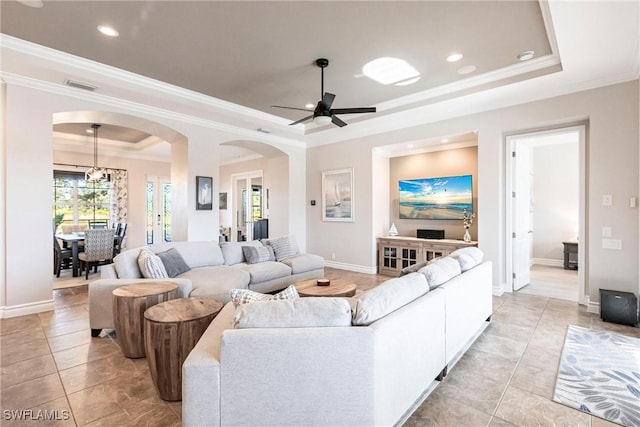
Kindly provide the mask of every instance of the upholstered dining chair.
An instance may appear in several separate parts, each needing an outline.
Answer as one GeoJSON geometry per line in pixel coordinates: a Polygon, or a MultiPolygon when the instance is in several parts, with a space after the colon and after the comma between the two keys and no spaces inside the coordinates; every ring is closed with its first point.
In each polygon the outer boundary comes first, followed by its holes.
{"type": "Polygon", "coordinates": [[[81,269],[86,268],[86,279],[88,279],[90,267],[95,267],[96,273],[98,266],[112,263],[113,258],[114,240],[114,230],[109,228],[107,229],[89,229],[85,230],[85,252],[78,254],[78,258],[81,264],[81,269]]]}
{"type": "Polygon", "coordinates": [[[72,253],[71,249],[61,247],[59,242],[55,235],[53,236],[54,254],[54,273],[59,279],[60,273],[63,267],[70,268],[71,266],[71,261],[72,253]]]}
{"type": "Polygon", "coordinates": [[[118,223],[115,228],[114,243],[114,257],[120,253],[122,249],[124,238],[126,233],[127,225],[126,223],[118,223]]]}

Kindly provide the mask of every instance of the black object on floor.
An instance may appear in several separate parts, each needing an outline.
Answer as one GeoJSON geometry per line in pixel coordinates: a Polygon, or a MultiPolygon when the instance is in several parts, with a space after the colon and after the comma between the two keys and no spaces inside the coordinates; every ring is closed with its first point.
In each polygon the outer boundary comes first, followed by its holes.
{"type": "Polygon", "coordinates": [[[601,319],[606,322],[622,324],[634,326],[638,326],[638,305],[636,296],[632,293],[612,290],[600,289],[600,307],[601,319]]]}

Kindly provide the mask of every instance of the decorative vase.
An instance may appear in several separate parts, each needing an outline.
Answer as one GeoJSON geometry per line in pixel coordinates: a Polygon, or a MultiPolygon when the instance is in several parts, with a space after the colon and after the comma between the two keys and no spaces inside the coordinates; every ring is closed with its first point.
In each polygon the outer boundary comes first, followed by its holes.
{"type": "Polygon", "coordinates": [[[466,228],[465,227],[465,232],[463,238],[464,242],[470,242],[471,240],[471,236],[468,229],[466,228]]]}

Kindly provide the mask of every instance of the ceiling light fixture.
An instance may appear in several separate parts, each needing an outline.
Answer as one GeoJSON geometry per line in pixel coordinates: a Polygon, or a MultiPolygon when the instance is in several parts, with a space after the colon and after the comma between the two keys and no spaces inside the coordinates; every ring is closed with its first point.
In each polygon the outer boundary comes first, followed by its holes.
{"type": "Polygon", "coordinates": [[[382,57],[373,60],[364,65],[362,69],[363,74],[373,80],[381,84],[386,85],[394,84],[395,85],[407,85],[417,82],[420,78],[420,73],[406,61],[402,59],[390,57],[382,57]]]}
{"type": "Polygon", "coordinates": [[[119,33],[116,29],[110,26],[106,25],[101,25],[97,27],[98,31],[104,35],[111,37],[116,37],[120,34],[119,33]]]}
{"type": "Polygon", "coordinates": [[[463,57],[463,55],[459,53],[454,53],[452,54],[451,54],[445,59],[449,62],[456,62],[462,59],[463,57]]]}
{"type": "Polygon", "coordinates": [[[476,69],[476,67],[472,65],[468,65],[460,68],[457,72],[462,75],[471,73],[475,71],[476,69]]]}
{"type": "Polygon", "coordinates": [[[331,116],[327,115],[320,115],[313,118],[313,122],[317,125],[325,125],[331,123],[332,119],[331,116]]]}
{"type": "Polygon", "coordinates": [[[530,50],[531,51],[526,51],[522,52],[517,56],[520,61],[524,61],[532,59],[534,56],[534,51],[530,50]]]}
{"type": "Polygon", "coordinates": [[[309,109],[313,109],[315,106],[315,104],[311,103],[307,103],[306,105],[305,103],[305,108],[309,109]]]}
{"type": "Polygon", "coordinates": [[[105,169],[98,167],[98,128],[102,125],[98,124],[92,124],[93,134],[94,158],[93,167],[85,172],[85,179],[89,182],[96,182],[103,181],[106,177],[106,173],[105,169]]]}

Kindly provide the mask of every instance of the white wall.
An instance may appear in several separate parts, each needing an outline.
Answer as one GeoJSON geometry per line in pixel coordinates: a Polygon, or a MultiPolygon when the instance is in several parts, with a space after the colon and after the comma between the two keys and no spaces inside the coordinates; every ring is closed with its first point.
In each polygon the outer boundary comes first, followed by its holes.
{"type": "MultiPolygon", "coordinates": [[[[433,123],[418,123],[412,127],[351,140],[343,143],[310,148],[307,159],[308,177],[307,188],[311,198],[319,199],[321,170],[349,167],[356,168],[356,223],[322,223],[319,208],[308,209],[309,251],[325,256],[335,252],[342,263],[356,265],[363,269],[371,269],[371,255],[376,250],[370,234],[370,217],[374,212],[361,210],[370,207],[373,189],[366,183],[374,181],[369,167],[372,147],[415,140],[460,134],[473,130],[478,131],[478,189],[477,193],[478,239],[487,259],[494,262],[493,278],[496,289],[507,289],[505,274],[505,150],[505,135],[588,120],[587,209],[587,256],[588,270],[586,280],[591,301],[599,301],[599,288],[608,286],[623,291],[638,292],[639,225],[637,208],[629,208],[629,197],[638,195],[639,153],[638,98],[638,81],[604,87],[525,104],[433,123]],[[601,227],[612,224],[615,238],[623,239],[623,250],[602,249],[600,239],[601,227]],[[614,206],[605,208],[601,203],[602,194],[613,194],[614,206]]],[[[446,101],[431,108],[446,108],[446,101]]]]}
{"type": "Polygon", "coordinates": [[[562,241],[575,241],[578,235],[579,213],[579,198],[578,143],[570,143],[536,146],[532,147],[533,161],[533,255],[533,259],[564,261],[562,241]]]}

